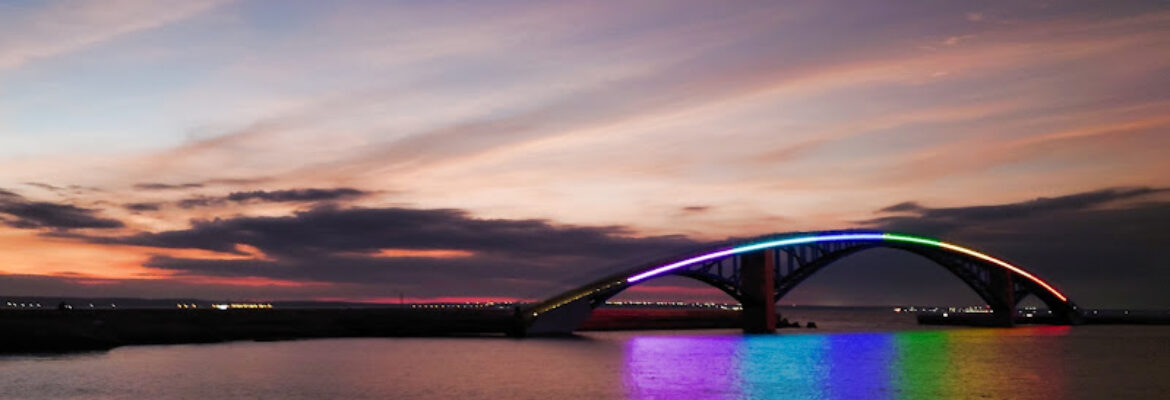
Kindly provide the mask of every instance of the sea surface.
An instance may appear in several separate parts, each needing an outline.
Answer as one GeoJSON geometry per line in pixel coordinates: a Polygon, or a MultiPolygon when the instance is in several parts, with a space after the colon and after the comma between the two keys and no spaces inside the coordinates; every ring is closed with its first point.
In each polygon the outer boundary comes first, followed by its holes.
{"type": "Polygon", "coordinates": [[[0,398],[43,399],[674,399],[1170,399],[1170,326],[1110,326],[986,328],[945,328],[917,326],[910,315],[874,310],[782,310],[791,320],[816,321],[820,329],[785,329],[774,335],[745,336],[730,330],[618,332],[591,332],[569,339],[453,338],[375,338],[123,347],[104,352],[63,355],[0,356],[0,398]]]}

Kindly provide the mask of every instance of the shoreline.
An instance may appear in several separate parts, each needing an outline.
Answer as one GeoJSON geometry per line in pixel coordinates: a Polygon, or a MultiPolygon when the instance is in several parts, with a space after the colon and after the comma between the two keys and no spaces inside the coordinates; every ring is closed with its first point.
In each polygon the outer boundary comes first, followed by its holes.
{"type": "MultiPolygon", "coordinates": [[[[120,346],[143,345],[214,343],[234,341],[272,341],[323,338],[399,337],[508,337],[516,328],[513,310],[502,308],[447,309],[383,308],[341,308],[337,309],[194,310],[154,309],[88,310],[0,310],[0,354],[42,354],[109,350],[120,346]]],[[[740,327],[740,312],[736,310],[648,308],[598,308],[579,330],[585,331],[687,330],[692,329],[735,329],[740,327]]],[[[1084,324],[1169,325],[1170,316],[1145,313],[1119,315],[1087,315],[1084,324]]],[[[989,326],[984,315],[951,314],[946,317],[924,313],[917,316],[919,325],[989,326]]],[[[1045,324],[1044,318],[1020,318],[1016,324],[1045,324]]],[[[796,328],[781,321],[779,329],[796,328]]]]}

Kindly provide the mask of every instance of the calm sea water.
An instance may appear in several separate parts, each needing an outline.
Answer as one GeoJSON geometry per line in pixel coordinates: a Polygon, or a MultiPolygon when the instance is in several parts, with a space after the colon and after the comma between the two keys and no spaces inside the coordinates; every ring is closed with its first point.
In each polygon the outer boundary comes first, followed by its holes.
{"type": "Polygon", "coordinates": [[[927,329],[893,313],[808,311],[787,313],[794,319],[816,319],[822,330],[785,330],[776,335],[744,336],[732,331],[638,332],[587,333],[576,339],[441,338],[395,339],[344,339],[125,347],[106,352],[58,356],[0,356],[0,398],[93,399],[447,399],[927,399],[950,398],[991,399],[1170,399],[1170,327],[1100,326],[993,329],[927,329]]]}

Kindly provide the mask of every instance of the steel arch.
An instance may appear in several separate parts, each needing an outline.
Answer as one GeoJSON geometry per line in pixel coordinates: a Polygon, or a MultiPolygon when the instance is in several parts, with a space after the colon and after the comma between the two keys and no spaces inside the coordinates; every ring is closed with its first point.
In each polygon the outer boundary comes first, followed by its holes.
{"type": "Polygon", "coordinates": [[[1030,272],[992,256],[964,247],[930,238],[896,233],[872,231],[828,231],[776,234],[726,244],[679,256],[656,261],[610,276],[554,297],[525,309],[520,316],[526,332],[535,333],[554,332],[569,333],[588,317],[588,313],[607,299],[636,284],[661,276],[682,276],[698,280],[720,289],[735,299],[742,301],[743,295],[739,274],[739,263],[741,255],[763,251],[775,252],[775,282],[773,301],[777,301],[807,278],[836,261],[861,251],[878,247],[899,249],[920,255],[948,270],[971,288],[998,313],[1014,312],[1015,305],[1028,294],[1035,295],[1056,314],[1065,315],[1071,323],[1079,314],[1077,308],[1062,292],[1030,272]]]}

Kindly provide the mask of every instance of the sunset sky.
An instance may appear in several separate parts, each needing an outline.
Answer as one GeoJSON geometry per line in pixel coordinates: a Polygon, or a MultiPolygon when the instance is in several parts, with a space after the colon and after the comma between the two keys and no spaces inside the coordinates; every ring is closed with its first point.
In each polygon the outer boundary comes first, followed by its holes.
{"type": "MultiPolygon", "coordinates": [[[[714,241],[778,232],[856,228],[888,229],[938,237],[1003,257],[1050,280],[1082,305],[1105,307],[1170,307],[1170,28],[1170,4],[1163,1],[843,2],[492,2],[146,1],[52,2],[0,2],[0,295],[187,297],[253,299],[429,300],[535,298],[611,271],[714,241]]],[[[783,302],[893,304],[916,301],[978,303],[978,298],[947,272],[911,255],[875,250],[816,276],[783,302]]],[[[638,288],[625,297],[730,301],[714,290],[673,277],[638,288]]]]}

